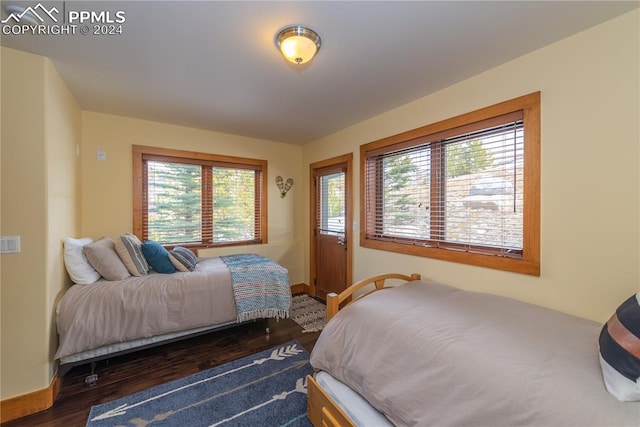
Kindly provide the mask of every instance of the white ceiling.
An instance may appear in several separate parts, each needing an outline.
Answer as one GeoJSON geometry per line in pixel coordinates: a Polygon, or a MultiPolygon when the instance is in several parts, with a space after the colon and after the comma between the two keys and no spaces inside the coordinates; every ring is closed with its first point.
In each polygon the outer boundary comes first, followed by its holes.
{"type": "MultiPolygon", "coordinates": [[[[60,11],[124,11],[126,20],[122,25],[123,35],[2,35],[1,45],[49,56],[83,109],[295,144],[307,143],[416,99],[638,7],[639,1],[372,1],[307,1],[285,2],[263,1],[172,1],[40,2],[49,7],[56,4],[60,11]],[[293,24],[308,26],[320,34],[323,44],[315,59],[302,67],[287,63],[275,48],[274,36],[280,29],[293,24]]],[[[34,6],[38,1],[27,2],[5,1],[1,3],[34,6]]],[[[8,17],[3,7],[2,18],[8,17]]]]}

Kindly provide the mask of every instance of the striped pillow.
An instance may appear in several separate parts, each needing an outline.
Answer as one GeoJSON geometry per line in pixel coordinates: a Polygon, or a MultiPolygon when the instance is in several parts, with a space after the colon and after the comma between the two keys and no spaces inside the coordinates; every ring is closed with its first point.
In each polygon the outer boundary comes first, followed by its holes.
{"type": "Polygon", "coordinates": [[[197,263],[197,259],[191,250],[180,246],[176,246],[169,254],[169,258],[172,263],[178,271],[184,272],[193,271],[195,268],[197,263]]]}
{"type": "Polygon", "coordinates": [[[147,274],[149,270],[149,266],[142,252],[141,247],[142,244],[138,237],[132,234],[127,233],[120,236],[120,238],[116,240],[115,245],[116,252],[127,268],[130,273],[134,276],[142,276],[147,274]]]}
{"type": "Polygon", "coordinates": [[[640,401],[640,292],[625,301],[603,327],[599,337],[600,351],[600,362],[603,372],[606,389],[620,401],[640,401]]]}

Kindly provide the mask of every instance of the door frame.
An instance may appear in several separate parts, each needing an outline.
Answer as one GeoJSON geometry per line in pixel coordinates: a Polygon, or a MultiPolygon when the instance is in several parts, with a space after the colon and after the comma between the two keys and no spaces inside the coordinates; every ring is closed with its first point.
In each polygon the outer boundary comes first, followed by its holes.
{"type": "Polygon", "coordinates": [[[316,287],[315,283],[317,267],[316,262],[316,240],[314,230],[315,226],[317,205],[315,183],[315,171],[324,168],[335,165],[346,164],[345,179],[345,221],[346,255],[346,287],[350,286],[352,282],[353,232],[353,191],[352,187],[353,183],[353,153],[348,153],[343,155],[310,164],[310,179],[309,183],[310,205],[309,219],[310,231],[310,288],[312,297],[316,295],[316,287]]]}

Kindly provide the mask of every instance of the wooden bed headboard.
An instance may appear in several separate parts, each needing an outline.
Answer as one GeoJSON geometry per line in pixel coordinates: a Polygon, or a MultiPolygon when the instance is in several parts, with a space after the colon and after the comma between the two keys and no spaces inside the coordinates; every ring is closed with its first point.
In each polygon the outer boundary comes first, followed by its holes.
{"type": "Polygon", "coordinates": [[[357,291],[373,283],[375,288],[350,300],[352,302],[369,294],[378,290],[385,288],[385,281],[391,279],[395,279],[407,281],[421,280],[421,275],[416,273],[408,275],[399,273],[389,273],[374,276],[364,279],[353,284],[339,294],[333,293],[326,294],[326,308],[327,306],[326,320],[328,321],[339,311],[341,303],[353,297],[353,294],[357,291]]]}

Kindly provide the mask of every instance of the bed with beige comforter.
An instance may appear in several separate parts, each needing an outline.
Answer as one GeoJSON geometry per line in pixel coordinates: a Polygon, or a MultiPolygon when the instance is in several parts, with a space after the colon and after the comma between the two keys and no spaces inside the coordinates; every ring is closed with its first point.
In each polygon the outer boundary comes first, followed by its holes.
{"type": "Polygon", "coordinates": [[[321,334],[311,354],[311,364],[316,371],[324,371],[353,389],[395,426],[640,426],[640,402],[619,402],[605,390],[598,355],[598,337],[602,324],[499,296],[465,291],[435,282],[413,281],[401,286],[377,291],[345,307],[330,321],[321,334]]]}
{"type": "MultiPolygon", "coordinates": [[[[228,265],[219,257],[199,259],[194,271],[169,274],[150,273],[140,277],[132,277],[118,281],[101,280],[91,285],[73,285],[65,294],[57,306],[57,325],[59,336],[59,346],[55,355],[62,365],[90,360],[155,344],[180,337],[236,324],[248,319],[247,313],[240,313],[237,307],[232,274],[228,265]]],[[[280,269],[286,280],[269,284],[272,290],[252,288],[257,310],[254,318],[287,317],[290,303],[290,290],[285,268],[263,258],[259,269],[264,270],[269,263],[280,269]],[[287,310],[275,310],[274,301],[287,310]]],[[[250,265],[243,270],[250,270],[250,265]]]]}

